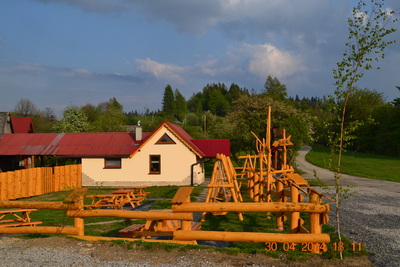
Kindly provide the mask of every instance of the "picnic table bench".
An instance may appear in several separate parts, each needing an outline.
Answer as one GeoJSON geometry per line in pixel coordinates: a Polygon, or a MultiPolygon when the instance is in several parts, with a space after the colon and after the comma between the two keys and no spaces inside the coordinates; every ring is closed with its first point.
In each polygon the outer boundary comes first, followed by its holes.
{"type": "Polygon", "coordinates": [[[114,194],[99,194],[97,195],[88,195],[87,197],[92,199],[92,203],[89,205],[84,205],[85,208],[91,208],[89,209],[96,208],[123,208],[121,207],[125,204],[121,201],[122,196],[121,196],[114,194]]]}
{"type": "MultiPolygon", "coordinates": [[[[182,229],[182,220],[159,219],[161,220],[155,219],[147,219],[145,224],[134,224],[130,226],[120,230],[119,233],[124,237],[133,237],[138,236],[142,237],[161,236],[172,236],[174,231],[182,229]]],[[[191,226],[191,230],[198,230],[202,227],[200,222],[192,222],[191,226]]],[[[173,212],[169,209],[165,209],[163,210],[149,210],[149,212],[173,212]]]]}
{"type": "Polygon", "coordinates": [[[117,190],[112,192],[112,194],[106,194],[90,195],[86,196],[92,199],[92,203],[89,205],[84,205],[85,208],[93,209],[94,208],[120,208],[122,209],[124,205],[129,203],[133,209],[134,208],[142,203],[141,202],[146,199],[144,197],[139,197],[134,194],[132,190],[123,189],[125,190],[117,190]]]}
{"type": "Polygon", "coordinates": [[[111,192],[116,195],[121,195],[123,196],[121,201],[125,203],[123,204],[127,204],[127,203],[131,204],[131,207],[134,208],[139,205],[142,204],[140,203],[146,199],[147,198],[143,195],[140,195],[133,190],[131,189],[121,189],[111,192]]]}
{"type": "Polygon", "coordinates": [[[144,190],[148,187],[144,186],[125,186],[121,187],[118,187],[119,190],[132,190],[134,195],[138,197],[146,197],[151,192],[147,192],[144,190]]]}
{"type": "Polygon", "coordinates": [[[32,211],[36,211],[38,209],[28,209],[14,208],[12,209],[6,209],[0,210],[0,227],[7,227],[28,226],[34,226],[43,223],[40,221],[31,221],[30,214],[32,211]]]}

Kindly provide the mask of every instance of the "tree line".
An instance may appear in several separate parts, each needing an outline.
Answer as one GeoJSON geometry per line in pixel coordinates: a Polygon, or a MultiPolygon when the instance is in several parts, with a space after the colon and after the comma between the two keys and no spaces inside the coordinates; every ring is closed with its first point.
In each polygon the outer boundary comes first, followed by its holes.
{"type": "MultiPolygon", "coordinates": [[[[329,137],[340,130],[333,127],[326,127],[336,116],[331,107],[343,105],[340,101],[328,96],[320,97],[288,97],[286,86],[274,77],[268,76],[263,89],[260,93],[240,87],[236,84],[232,83],[229,87],[222,83],[207,84],[200,92],[194,93],[187,101],[178,89],[173,89],[170,84],[165,87],[162,100],[162,109],[155,111],[145,110],[141,112],[136,111],[124,112],[123,106],[114,98],[96,105],[88,104],[82,106],[72,105],[67,107],[62,113],[62,117],[58,119],[50,108],[41,111],[28,99],[21,99],[16,105],[12,113],[13,116],[28,116],[33,118],[35,132],[117,132],[131,130],[127,125],[136,125],[139,120],[144,131],[152,131],[165,119],[181,126],[194,138],[222,138],[231,140],[231,149],[233,154],[237,155],[242,152],[254,153],[254,138],[251,132],[255,133],[259,138],[264,138],[268,106],[272,106],[272,127],[276,129],[285,128],[290,135],[295,146],[293,150],[297,151],[301,146],[313,144],[328,145],[329,137]]],[[[383,94],[374,90],[355,88],[349,99],[346,123],[350,125],[356,121],[359,125],[356,132],[352,133],[352,140],[348,149],[355,151],[373,153],[394,156],[400,156],[400,97],[391,102],[386,102],[383,94]]],[[[279,139],[278,131],[274,131],[272,135],[279,139]]]]}

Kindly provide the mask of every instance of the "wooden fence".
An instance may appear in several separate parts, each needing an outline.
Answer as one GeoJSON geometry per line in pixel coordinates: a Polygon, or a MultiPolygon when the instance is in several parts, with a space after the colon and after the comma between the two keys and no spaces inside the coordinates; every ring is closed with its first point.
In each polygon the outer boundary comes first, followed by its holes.
{"type": "Polygon", "coordinates": [[[76,165],[72,165],[53,167],[45,167],[26,169],[9,172],[0,173],[0,200],[9,200],[35,196],[58,191],[69,190],[82,186],[82,169],[80,164],[76,165]]]}

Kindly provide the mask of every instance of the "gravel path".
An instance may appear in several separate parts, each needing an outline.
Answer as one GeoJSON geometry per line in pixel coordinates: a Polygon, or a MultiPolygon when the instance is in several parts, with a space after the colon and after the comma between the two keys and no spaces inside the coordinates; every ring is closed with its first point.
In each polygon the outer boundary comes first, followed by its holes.
{"type": "MultiPolygon", "coordinates": [[[[343,200],[340,210],[341,224],[342,233],[357,243],[360,242],[371,252],[370,259],[377,266],[400,266],[400,183],[369,179],[347,175],[343,175],[342,180],[342,186],[350,185],[355,187],[350,189],[351,191],[349,198],[343,200]]],[[[302,175],[305,178],[313,178],[315,170],[319,179],[329,184],[333,184],[333,176],[331,172],[320,168],[305,161],[305,156],[311,148],[306,146],[300,152],[297,162],[298,167],[307,173],[302,175]]],[[[328,223],[335,227],[336,221],[334,214],[334,205],[332,202],[331,207],[330,222],[328,223]]],[[[324,191],[330,196],[334,196],[334,189],[324,191]]]]}

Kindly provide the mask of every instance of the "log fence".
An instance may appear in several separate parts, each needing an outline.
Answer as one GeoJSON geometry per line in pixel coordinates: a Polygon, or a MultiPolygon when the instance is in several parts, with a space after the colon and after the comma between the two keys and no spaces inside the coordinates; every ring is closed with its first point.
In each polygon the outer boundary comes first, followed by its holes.
{"type": "MultiPolygon", "coordinates": [[[[123,240],[132,241],[139,240],[151,242],[171,242],[183,244],[197,244],[197,240],[224,241],[249,242],[272,242],[285,243],[289,242],[298,243],[330,243],[330,235],[322,233],[323,216],[331,211],[329,204],[320,203],[318,194],[312,192],[309,203],[284,202],[238,203],[231,202],[211,203],[190,203],[190,197],[193,187],[181,187],[176,194],[172,201],[172,212],[158,212],[102,209],[96,210],[84,210],[83,201],[87,188],[77,188],[62,202],[6,201],[0,201],[0,207],[27,208],[57,210],[65,210],[68,217],[74,218],[74,226],[38,226],[4,227],[0,228],[0,234],[20,234],[25,233],[48,234],[60,234],[71,235],[81,239],[94,241],[105,240],[123,240]],[[230,212],[273,212],[287,214],[310,213],[310,227],[308,232],[284,233],[240,232],[203,231],[192,229],[193,212],[213,212],[217,211],[230,212]],[[139,238],[103,237],[85,236],[84,229],[84,219],[90,217],[116,217],[133,219],[168,220],[181,220],[181,230],[172,231],[172,240],[139,238]]],[[[310,252],[321,253],[321,247],[317,246],[310,252]]],[[[300,227],[297,223],[295,228],[300,227]]]]}
{"type": "Polygon", "coordinates": [[[69,190],[79,187],[81,187],[82,181],[82,173],[81,164],[71,165],[52,167],[43,167],[26,169],[8,172],[0,173],[0,200],[10,200],[35,196],[58,191],[69,190]]]}

